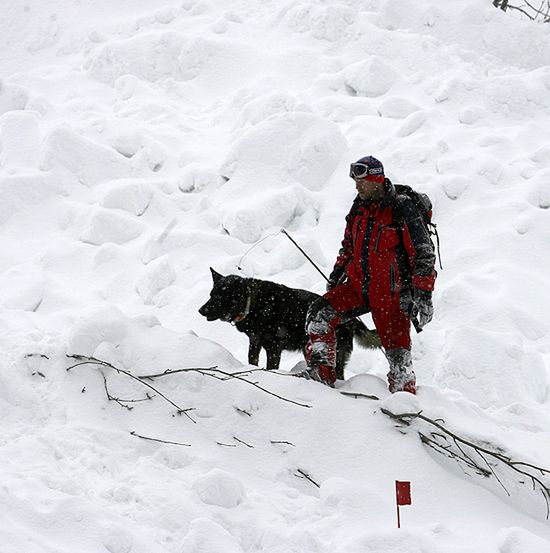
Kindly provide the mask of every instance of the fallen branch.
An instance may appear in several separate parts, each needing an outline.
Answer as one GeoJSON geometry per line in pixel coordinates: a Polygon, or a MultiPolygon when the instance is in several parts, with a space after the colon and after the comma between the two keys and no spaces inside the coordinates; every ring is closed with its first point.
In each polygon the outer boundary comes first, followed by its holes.
{"type": "Polygon", "coordinates": [[[143,436],[139,434],[134,431],[130,432],[131,435],[139,438],[145,440],[150,441],[167,444],[187,447],[191,447],[191,444],[182,443],[163,440],[149,437],[143,436]]]}
{"type": "Polygon", "coordinates": [[[233,439],[238,442],[244,445],[249,448],[253,448],[255,447],[251,445],[238,438],[235,436],[233,436],[233,439]]]}
{"type": "Polygon", "coordinates": [[[359,392],[347,391],[340,391],[340,394],[351,397],[356,398],[354,399],[360,398],[364,398],[374,400],[379,400],[379,397],[374,395],[367,394],[359,392]]]}
{"type": "Polygon", "coordinates": [[[249,412],[245,410],[235,407],[233,408],[239,413],[245,415],[249,417],[252,417],[252,414],[249,412]]]}
{"type": "Polygon", "coordinates": [[[253,386],[260,390],[281,400],[305,408],[311,408],[312,406],[308,404],[298,402],[279,395],[259,385],[258,383],[247,380],[243,375],[258,371],[266,372],[261,369],[255,369],[238,373],[230,373],[213,366],[214,367],[202,368],[198,368],[168,369],[160,373],[141,376],[137,378],[144,380],[148,380],[185,372],[196,372],[204,376],[207,376],[222,381],[232,380],[233,379],[241,381],[253,386]]]}
{"type": "Polygon", "coordinates": [[[118,404],[122,407],[128,410],[132,410],[134,407],[126,404],[130,403],[136,403],[150,400],[155,396],[150,396],[147,392],[146,398],[140,399],[121,399],[112,395],[109,390],[107,381],[106,376],[102,373],[103,378],[104,382],[104,387],[108,401],[113,401],[118,404]]]}
{"type": "Polygon", "coordinates": [[[47,360],[51,359],[47,356],[48,355],[35,353],[25,354],[24,358],[40,357],[47,360]]]}
{"type": "Polygon", "coordinates": [[[312,484],[318,488],[320,488],[320,485],[311,478],[306,472],[301,469],[297,469],[297,473],[301,476],[298,476],[307,480],[312,483],[312,484]]]}
{"type": "Polygon", "coordinates": [[[123,374],[149,388],[177,409],[177,414],[183,414],[189,418],[193,423],[197,422],[187,413],[192,410],[193,412],[194,408],[189,408],[185,409],[180,407],[154,387],[148,383],[144,382],[139,378],[127,371],[119,368],[105,361],[100,360],[93,357],[89,357],[75,354],[66,356],[70,358],[80,361],[65,370],[69,371],[75,368],[87,365],[99,365],[97,366],[108,368],[120,374],[123,374]]]}
{"type": "Polygon", "coordinates": [[[157,373],[148,375],[142,375],[138,377],[142,380],[152,380],[156,378],[160,378],[165,376],[169,376],[180,373],[197,371],[212,370],[217,369],[217,366],[211,366],[213,367],[201,368],[193,368],[171,369],[167,369],[161,373],[157,373]]]}
{"type": "Polygon", "coordinates": [[[547,0],[543,1],[538,8],[527,0],[523,0],[523,4],[518,6],[510,4],[508,0],[493,0],[493,6],[506,12],[508,9],[520,12],[532,21],[536,21],[539,17],[542,17],[544,23],[550,23],[550,2],[547,0]]]}
{"type": "MultiPolygon", "coordinates": [[[[145,379],[153,379],[162,377],[169,376],[180,373],[202,371],[214,371],[219,368],[215,364],[215,366],[200,368],[201,367],[191,368],[171,369],[167,369],[161,373],[157,373],[149,375],[143,375],[138,378],[145,379]]],[[[250,374],[254,372],[265,372],[265,369],[256,368],[258,369],[251,369],[234,373],[230,373],[233,377],[237,376],[246,375],[250,374]]]]}
{"type": "Polygon", "coordinates": [[[550,470],[533,464],[520,461],[515,461],[502,451],[495,451],[466,439],[454,433],[441,424],[419,412],[415,413],[406,413],[396,414],[382,407],[381,412],[404,426],[410,426],[415,419],[421,419],[441,432],[430,432],[429,436],[421,432],[419,434],[421,441],[436,451],[473,469],[479,474],[487,478],[493,475],[509,496],[509,492],[494,470],[501,463],[520,475],[530,480],[534,490],[539,489],[546,503],[546,518],[550,518],[550,484],[543,481],[541,477],[550,477],[550,470]],[[465,447],[471,448],[483,461],[488,468],[481,466],[465,451],[465,447]],[[528,469],[538,472],[540,476],[528,471],[528,469]],[[489,461],[493,459],[493,465],[489,461]]]}

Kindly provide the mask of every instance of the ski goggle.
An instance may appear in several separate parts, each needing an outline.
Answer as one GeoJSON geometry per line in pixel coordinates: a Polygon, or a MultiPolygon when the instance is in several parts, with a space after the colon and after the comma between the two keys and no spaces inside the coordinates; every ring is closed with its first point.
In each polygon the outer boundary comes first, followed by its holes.
{"type": "Polygon", "coordinates": [[[352,163],[350,166],[350,171],[349,175],[352,179],[368,177],[366,176],[371,175],[380,177],[383,173],[383,169],[380,167],[369,167],[368,165],[361,163],[352,163]]]}

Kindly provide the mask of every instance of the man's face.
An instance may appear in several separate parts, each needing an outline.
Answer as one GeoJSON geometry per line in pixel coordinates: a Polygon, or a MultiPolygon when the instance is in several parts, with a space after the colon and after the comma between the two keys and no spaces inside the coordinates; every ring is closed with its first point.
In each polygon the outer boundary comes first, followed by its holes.
{"type": "Polygon", "coordinates": [[[381,199],[384,195],[384,183],[376,182],[368,179],[368,178],[358,178],[354,179],[355,181],[357,191],[359,196],[361,200],[377,200],[381,199]]]}

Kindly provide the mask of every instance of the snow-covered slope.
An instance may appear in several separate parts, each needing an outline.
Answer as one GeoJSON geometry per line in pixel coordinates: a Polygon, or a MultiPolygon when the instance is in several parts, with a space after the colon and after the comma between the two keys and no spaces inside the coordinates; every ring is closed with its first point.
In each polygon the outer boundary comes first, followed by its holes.
{"type": "Polygon", "coordinates": [[[550,467],[550,296],[547,291],[550,188],[550,28],[493,8],[490,2],[382,1],[231,2],[191,0],[163,5],[151,0],[78,2],[12,1],[0,23],[0,341],[3,353],[0,374],[1,449],[0,551],[8,553],[62,552],[335,552],[547,552],[550,535],[543,496],[500,466],[494,470],[502,481],[462,472],[457,463],[421,444],[417,434],[428,428],[419,420],[404,432],[379,410],[425,413],[466,438],[504,450],[517,460],[550,467]],[[247,340],[226,323],[207,323],[197,312],[211,288],[209,266],[321,292],[325,288],[317,273],[279,230],[284,226],[326,272],[332,267],[354,189],[346,174],[350,162],[368,153],[382,159],[389,177],[430,193],[441,238],[442,264],[435,295],[436,317],[424,333],[414,337],[414,356],[420,389],[417,397],[387,397],[382,380],[387,369],[381,353],[355,350],[342,389],[377,394],[382,400],[355,399],[284,374],[299,356],[286,354],[280,374],[254,373],[224,382],[195,371],[154,379],[155,392],[111,368],[86,365],[65,371],[74,361],[65,354],[93,355],[138,376],[178,368],[214,367],[229,373],[245,371],[247,340]],[[393,480],[412,480],[414,505],[403,509],[403,529],[395,530],[393,480]],[[154,399],[130,404],[130,411],[106,395],[120,399],[154,399]],[[140,439],[146,437],[189,445],[168,444],[140,439]]]}

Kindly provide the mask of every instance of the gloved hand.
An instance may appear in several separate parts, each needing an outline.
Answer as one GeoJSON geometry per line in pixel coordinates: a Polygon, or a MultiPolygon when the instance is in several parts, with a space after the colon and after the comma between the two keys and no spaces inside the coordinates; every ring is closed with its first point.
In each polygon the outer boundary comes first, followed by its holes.
{"type": "Polygon", "coordinates": [[[345,267],[336,265],[331,273],[327,282],[326,289],[327,292],[331,290],[341,283],[345,274],[345,267]]]}
{"type": "Polygon", "coordinates": [[[434,312],[432,300],[432,292],[414,288],[413,293],[414,315],[418,315],[418,327],[421,329],[432,320],[434,312]]]}

